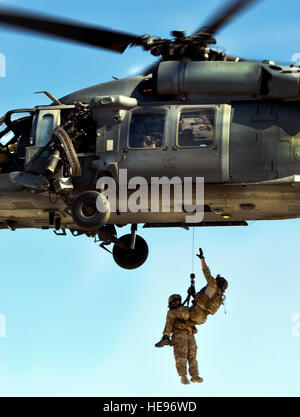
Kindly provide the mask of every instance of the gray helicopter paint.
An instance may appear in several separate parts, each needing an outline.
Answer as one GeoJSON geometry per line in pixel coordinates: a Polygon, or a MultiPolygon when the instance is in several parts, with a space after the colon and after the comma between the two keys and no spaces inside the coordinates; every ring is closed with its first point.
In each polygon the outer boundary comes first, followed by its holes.
{"type": "Polygon", "coordinates": [[[242,182],[263,181],[269,179],[278,178],[278,173],[276,149],[278,141],[278,128],[272,118],[272,108],[270,104],[266,103],[240,103],[233,106],[230,143],[230,181],[236,183],[242,182]]]}
{"type": "MultiPolygon", "coordinates": [[[[176,175],[182,178],[186,176],[204,176],[206,183],[219,183],[226,182],[235,183],[264,181],[300,173],[300,123],[296,121],[300,105],[296,103],[273,104],[266,102],[253,102],[251,103],[235,103],[231,106],[227,105],[210,106],[192,105],[176,106],[172,105],[158,106],[151,104],[132,109],[127,114],[120,128],[119,154],[109,152],[101,156],[101,163],[107,166],[117,164],[119,168],[127,168],[129,177],[136,176],[144,176],[149,182],[150,176],[167,176],[172,177],[176,175]],[[208,107],[216,109],[216,135],[214,144],[204,148],[181,148],[177,146],[178,116],[179,112],[184,109],[199,109],[208,107]],[[163,147],[156,149],[131,149],[128,145],[129,124],[132,112],[146,112],[164,111],[166,115],[165,134],[163,147]],[[232,107],[232,118],[230,123],[230,113],[232,107]],[[295,120],[291,125],[290,120],[295,120]]],[[[118,133],[116,128],[114,135],[115,150],[117,149],[118,133]]]]}
{"type": "Polygon", "coordinates": [[[197,92],[203,94],[223,95],[230,94],[231,96],[238,95],[258,96],[260,94],[262,79],[262,65],[258,63],[238,62],[240,63],[219,61],[213,62],[188,62],[168,61],[160,64],[158,69],[157,80],[157,89],[159,94],[173,94],[177,95],[182,94],[188,94],[197,92]]]}
{"type": "Polygon", "coordinates": [[[63,97],[58,100],[64,104],[72,104],[76,101],[79,101],[83,103],[89,103],[94,97],[99,96],[124,95],[123,96],[133,97],[137,94],[135,90],[140,83],[145,77],[137,76],[136,77],[132,77],[99,84],[80,90],[63,97]]]}
{"type": "Polygon", "coordinates": [[[257,98],[260,97],[270,99],[300,99],[299,80],[300,72],[295,68],[293,72],[290,67],[281,67],[274,65],[265,65],[261,63],[216,61],[201,62],[193,61],[188,62],[176,61],[160,62],[154,81],[159,95],[184,95],[192,93],[197,93],[205,95],[230,95],[234,100],[234,96],[244,95],[257,98]]]}
{"type": "MultiPolygon", "coordinates": [[[[229,184],[225,185],[207,184],[205,188],[205,203],[211,211],[205,213],[204,221],[208,224],[219,222],[227,224],[219,213],[230,217],[230,222],[238,222],[248,220],[293,218],[300,217],[300,196],[299,179],[291,180],[279,179],[272,184],[264,182],[273,178],[299,173],[299,138],[300,126],[296,116],[299,112],[299,103],[279,103],[272,106],[268,103],[234,103],[231,110],[230,106],[217,106],[222,127],[220,138],[221,153],[219,161],[220,171],[230,173],[230,181],[248,182],[251,174],[254,184],[229,184]],[[271,161],[274,165],[272,170],[262,171],[267,165],[272,168],[271,161]],[[265,154],[270,146],[274,152],[265,154]],[[232,122],[230,126],[230,110],[232,114],[232,122]],[[267,154],[270,158],[263,162],[267,154]],[[271,172],[277,169],[278,175],[271,172]]],[[[61,217],[61,227],[77,229],[62,199],[57,199],[53,192],[52,198],[48,192],[35,194],[11,183],[7,174],[0,174],[1,197],[0,202],[0,219],[3,223],[2,227],[33,227],[42,228],[55,227],[49,224],[49,211],[54,211],[55,215],[61,217]]],[[[142,223],[153,224],[162,223],[184,223],[186,213],[130,213],[112,214],[109,223],[113,224],[142,223]]],[[[168,128],[170,144],[176,139],[178,112],[183,106],[161,106],[170,115],[169,122],[173,127],[168,128]]],[[[184,164],[194,163],[201,168],[203,149],[199,149],[199,154],[193,159],[193,154],[180,165],[181,175],[185,175],[184,164]]],[[[115,158],[122,154],[120,146],[120,152],[103,152],[101,156],[103,163],[109,162],[112,166],[115,158]]],[[[149,156],[157,150],[147,149],[149,157],[148,165],[157,176],[159,165],[154,165],[160,160],[149,156]]],[[[127,144],[129,112],[121,126],[121,141],[127,144]]],[[[88,165],[92,158],[83,156],[84,172],[89,173],[88,165]]],[[[115,140],[118,145],[119,124],[115,128],[115,140]]],[[[76,192],[85,188],[86,178],[76,192]]],[[[149,105],[146,110],[151,111],[153,107],[149,105]]],[[[146,166],[145,159],[141,158],[141,162],[146,166]]],[[[165,167],[162,172],[166,173],[165,167]]],[[[132,151],[128,149],[128,154],[132,151]]]]}
{"type": "Polygon", "coordinates": [[[118,162],[119,168],[128,168],[128,178],[135,176],[142,176],[149,181],[153,175],[161,177],[164,176],[171,177],[178,176],[182,178],[187,177],[205,177],[205,181],[210,183],[221,182],[229,182],[229,176],[228,162],[229,158],[229,122],[230,106],[225,105],[213,106],[195,106],[191,105],[179,106],[154,106],[141,106],[128,112],[127,116],[121,126],[118,162]],[[182,147],[178,146],[178,127],[179,115],[182,110],[198,110],[207,108],[215,110],[216,130],[214,143],[206,147],[182,147]],[[166,118],[165,125],[164,140],[163,145],[159,148],[152,149],[148,148],[131,149],[128,144],[130,119],[133,112],[163,112],[166,118]]]}
{"type": "Polygon", "coordinates": [[[255,103],[237,103],[233,105],[230,144],[230,182],[236,183],[243,182],[262,181],[286,177],[300,174],[300,121],[299,117],[300,107],[300,103],[266,103],[255,102],[255,103]]]}
{"type": "MultiPolygon", "coordinates": [[[[230,225],[230,222],[256,220],[275,220],[300,217],[300,181],[292,183],[266,184],[222,185],[208,184],[205,188],[205,203],[209,205],[211,211],[205,213],[204,221],[207,225],[218,222],[230,225]],[[223,215],[229,216],[229,220],[224,220],[223,215]]],[[[1,194],[0,213],[0,228],[8,228],[7,224],[13,224],[13,228],[25,228],[29,227],[42,228],[55,228],[49,224],[49,211],[53,211],[55,215],[61,218],[61,228],[78,229],[68,212],[64,203],[53,194],[49,202],[49,193],[32,194],[28,190],[16,191],[11,191],[1,194]]],[[[180,223],[184,226],[186,213],[129,213],[112,213],[108,223],[113,224],[144,223],[148,224],[167,223],[180,223]]],[[[0,174],[0,187],[3,182],[2,176],[7,174],[0,174]]]]}
{"type": "Polygon", "coordinates": [[[274,106],[274,112],[277,117],[276,125],[278,126],[278,130],[279,140],[277,148],[278,170],[278,177],[286,177],[292,174],[299,174],[300,158],[300,120],[299,116],[300,112],[300,103],[276,103],[274,106]]]}
{"type": "Polygon", "coordinates": [[[299,78],[296,73],[292,73],[290,67],[267,65],[261,63],[239,62],[187,62],[169,61],[160,63],[157,76],[153,77],[154,90],[150,97],[141,93],[137,88],[143,80],[152,78],[152,74],[145,77],[139,76],[126,78],[100,84],[77,91],[59,99],[63,104],[72,104],[76,101],[87,103],[96,96],[120,95],[137,98],[140,103],[152,101],[166,101],[166,95],[172,94],[172,104],[180,103],[181,99],[188,100],[190,104],[211,103],[215,104],[230,103],[234,100],[253,100],[271,98],[300,99],[299,78]],[[271,81],[265,89],[261,86],[269,81],[262,74],[267,74],[271,81]],[[156,90],[158,94],[154,95],[156,90]]]}
{"type": "MultiPolygon", "coordinates": [[[[199,108],[206,102],[202,95],[193,95],[166,102],[163,98],[154,102],[149,102],[138,94],[137,87],[143,77],[135,77],[130,79],[117,81],[92,87],[65,97],[65,102],[71,102],[76,99],[88,102],[96,95],[112,94],[111,86],[117,94],[139,97],[137,111],[145,107],[150,111],[155,107],[166,110],[168,127],[165,136],[165,143],[168,149],[138,150],[140,156],[134,160],[134,150],[128,149],[127,144],[129,120],[131,110],[126,114],[121,124],[116,124],[107,128],[104,137],[112,142],[109,148],[102,147],[101,141],[97,146],[97,159],[101,161],[96,167],[117,174],[118,167],[126,167],[126,160],[133,176],[142,172],[148,175],[175,175],[186,176],[190,165],[194,166],[198,175],[206,177],[208,181],[205,188],[205,203],[211,210],[205,213],[204,222],[209,223],[221,222],[227,224],[220,213],[229,216],[230,221],[294,218],[300,217],[300,194],[299,181],[281,183],[281,178],[300,174],[300,145],[299,102],[271,102],[255,99],[239,102],[238,95],[232,103],[232,97],[218,96],[206,99],[215,101],[212,107],[217,108],[217,117],[222,127],[217,134],[217,173],[212,173],[203,152],[208,149],[200,149],[198,154],[191,152],[189,156],[178,156],[180,149],[176,149],[176,141],[178,112],[182,107],[195,106],[199,108]],[[266,181],[277,179],[279,183],[265,184],[266,181]],[[156,150],[160,158],[151,157],[156,150]],[[213,184],[215,180],[226,184],[213,184]],[[126,146],[128,152],[123,153],[126,146]],[[167,151],[170,158],[165,157],[167,151]]],[[[62,227],[76,229],[67,207],[60,199],[49,201],[49,193],[34,193],[13,185],[5,174],[0,174],[0,222],[13,222],[16,227],[31,227],[46,228],[55,226],[49,224],[49,210],[54,211],[61,219],[62,227]]],[[[109,223],[114,224],[141,223],[184,223],[185,213],[150,213],[132,213],[112,214],[109,223]]],[[[74,181],[77,188],[74,195],[85,189],[87,183],[93,184],[97,176],[89,170],[89,165],[96,157],[92,155],[81,155],[84,175],[74,181]]],[[[192,175],[196,172],[191,169],[192,175]]]]}

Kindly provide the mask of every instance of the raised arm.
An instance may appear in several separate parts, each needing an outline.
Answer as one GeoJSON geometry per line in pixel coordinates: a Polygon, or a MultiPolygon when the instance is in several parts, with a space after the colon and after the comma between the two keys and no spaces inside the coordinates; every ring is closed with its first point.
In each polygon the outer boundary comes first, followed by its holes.
{"type": "Polygon", "coordinates": [[[208,266],[207,265],[204,257],[201,258],[202,270],[204,268],[208,268],[208,266]]]}
{"type": "Polygon", "coordinates": [[[200,247],[199,250],[199,254],[195,255],[198,256],[201,261],[203,273],[207,282],[208,286],[216,288],[215,287],[217,286],[215,278],[211,275],[210,270],[206,263],[204,256],[203,251],[200,247]]]}

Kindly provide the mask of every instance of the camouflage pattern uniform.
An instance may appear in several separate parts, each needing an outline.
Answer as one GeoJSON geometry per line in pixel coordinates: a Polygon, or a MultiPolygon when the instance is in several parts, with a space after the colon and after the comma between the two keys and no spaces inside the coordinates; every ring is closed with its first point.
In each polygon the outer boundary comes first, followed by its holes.
{"type": "Polygon", "coordinates": [[[189,364],[189,374],[194,377],[198,377],[198,364],[196,359],[197,347],[194,334],[188,330],[189,326],[186,322],[190,315],[188,307],[181,307],[168,311],[166,322],[166,325],[163,334],[168,337],[172,332],[172,342],[177,371],[179,376],[187,376],[187,361],[189,364]]]}
{"type": "Polygon", "coordinates": [[[211,274],[209,267],[207,265],[203,267],[202,270],[207,282],[207,285],[213,288],[217,288],[217,284],[216,280],[211,274]]]}
{"type": "Polygon", "coordinates": [[[202,324],[206,321],[209,311],[204,308],[202,302],[204,289],[206,294],[211,298],[218,290],[216,279],[211,275],[210,270],[208,266],[204,266],[202,269],[207,282],[207,286],[205,287],[195,295],[193,302],[193,306],[189,309],[190,313],[190,318],[187,324],[193,326],[202,324]]]}
{"type": "MultiPolygon", "coordinates": [[[[167,315],[165,327],[163,333],[164,336],[169,336],[172,332],[172,342],[177,371],[180,376],[185,376],[187,373],[187,361],[189,364],[189,374],[192,376],[198,376],[198,364],[196,359],[197,347],[193,332],[188,330],[196,325],[203,324],[206,320],[209,312],[202,308],[197,301],[197,296],[200,292],[195,295],[194,305],[190,308],[182,306],[175,309],[170,309],[167,315]],[[191,315],[197,317],[197,323],[191,319],[191,315]]],[[[202,269],[207,282],[208,292],[214,293],[216,291],[217,287],[216,279],[211,275],[209,267],[205,265],[202,269]]]]}
{"type": "Polygon", "coordinates": [[[174,351],[174,355],[176,364],[176,368],[179,376],[183,376],[187,375],[187,361],[189,364],[189,373],[192,377],[194,376],[198,376],[198,364],[196,358],[197,351],[197,347],[194,334],[186,329],[182,329],[174,328],[172,335],[172,342],[174,351]]]}
{"type": "Polygon", "coordinates": [[[175,323],[176,323],[176,327],[183,327],[181,328],[186,329],[189,327],[184,324],[184,321],[189,319],[190,315],[189,308],[187,307],[181,306],[175,309],[170,309],[167,314],[166,323],[163,333],[163,335],[169,336],[172,332],[175,323]]]}

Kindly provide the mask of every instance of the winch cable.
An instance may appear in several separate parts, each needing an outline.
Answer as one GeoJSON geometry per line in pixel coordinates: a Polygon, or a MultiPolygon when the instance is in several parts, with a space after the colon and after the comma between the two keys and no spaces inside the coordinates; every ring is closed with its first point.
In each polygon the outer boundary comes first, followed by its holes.
{"type": "Polygon", "coordinates": [[[194,251],[195,235],[195,229],[193,226],[193,230],[192,245],[192,273],[194,273],[194,251]]]}
{"type": "Polygon", "coordinates": [[[192,239],[192,273],[190,274],[191,284],[188,290],[188,295],[184,302],[183,301],[182,305],[188,304],[186,305],[189,306],[190,299],[193,294],[194,296],[196,292],[195,287],[195,283],[194,264],[194,252],[195,234],[195,228],[193,228],[192,239]]]}

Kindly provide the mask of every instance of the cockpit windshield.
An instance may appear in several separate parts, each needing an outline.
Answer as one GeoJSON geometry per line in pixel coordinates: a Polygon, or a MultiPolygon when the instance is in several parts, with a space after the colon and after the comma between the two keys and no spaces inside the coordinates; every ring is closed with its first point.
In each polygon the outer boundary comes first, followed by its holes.
{"type": "Polygon", "coordinates": [[[2,123],[0,129],[0,172],[10,172],[11,170],[20,168],[24,163],[25,149],[30,143],[30,138],[33,115],[33,112],[22,110],[15,110],[7,113],[1,120],[2,123]]]}

